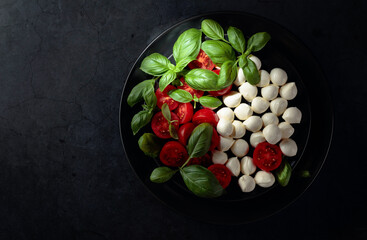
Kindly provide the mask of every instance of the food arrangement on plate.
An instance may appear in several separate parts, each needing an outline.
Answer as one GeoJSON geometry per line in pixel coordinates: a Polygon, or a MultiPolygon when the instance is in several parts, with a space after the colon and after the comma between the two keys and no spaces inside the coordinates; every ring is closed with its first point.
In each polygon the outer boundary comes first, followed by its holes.
{"type": "Polygon", "coordinates": [[[192,28],[185,31],[179,36],[173,47],[173,55],[176,65],[172,64],[168,58],[158,53],[151,54],[142,61],[140,69],[154,78],[136,84],[126,100],[131,107],[143,101],[142,110],[132,118],[131,127],[134,134],[138,133],[141,128],[150,124],[152,132],[143,133],[138,142],[140,149],[148,156],[159,159],[163,166],[152,169],[150,180],[156,183],[163,183],[168,181],[179,172],[187,188],[199,197],[214,198],[223,195],[231,182],[235,182],[244,193],[253,191],[257,185],[263,188],[271,187],[276,181],[282,186],[286,186],[290,180],[292,170],[289,162],[297,153],[297,144],[291,138],[295,130],[291,125],[301,123],[302,113],[297,107],[291,107],[287,104],[297,96],[297,85],[293,82],[289,82],[286,71],[276,67],[269,72],[261,68],[261,60],[251,53],[260,51],[270,39],[270,35],[265,32],[256,33],[246,40],[242,31],[234,27],[229,27],[226,36],[222,27],[215,20],[207,19],[201,22],[201,29],[192,28]],[[250,138],[246,141],[245,136],[250,138]]]}

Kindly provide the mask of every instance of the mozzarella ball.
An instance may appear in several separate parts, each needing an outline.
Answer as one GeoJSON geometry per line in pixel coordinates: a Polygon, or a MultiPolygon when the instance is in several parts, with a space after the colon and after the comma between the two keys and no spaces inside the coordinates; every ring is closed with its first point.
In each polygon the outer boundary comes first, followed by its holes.
{"type": "Polygon", "coordinates": [[[291,124],[300,123],[302,118],[302,114],[300,110],[296,107],[290,107],[285,110],[283,115],[282,118],[287,122],[291,124]]]}
{"type": "Polygon", "coordinates": [[[275,115],[280,116],[286,109],[288,105],[288,101],[283,98],[276,98],[270,102],[270,109],[275,115]]]}
{"type": "Polygon", "coordinates": [[[227,120],[231,122],[234,120],[234,113],[232,109],[227,107],[224,107],[219,110],[218,110],[216,114],[218,115],[219,119],[223,119],[227,120]]]}
{"type": "Polygon", "coordinates": [[[291,100],[295,98],[297,94],[297,88],[294,82],[291,82],[286,84],[280,88],[280,96],[283,98],[287,100],[291,100]]]}
{"type": "Polygon", "coordinates": [[[275,85],[272,84],[262,88],[261,90],[261,94],[263,98],[269,101],[275,99],[278,95],[279,87],[275,85]]]}
{"type": "Polygon", "coordinates": [[[230,149],[234,142],[233,138],[220,136],[220,141],[218,149],[221,151],[228,151],[230,149]]]}
{"type": "Polygon", "coordinates": [[[237,177],[240,173],[240,163],[237,157],[231,157],[233,158],[229,158],[226,164],[226,167],[231,171],[232,175],[237,177]]]}
{"type": "Polygon", "coordinates": [[[265,127],[270,124],[273,124],[278,125],[279,121],[278,117],[273,113],[266,113],[261,117],[263,122],[264,127],[265,127]]]}
{"type": "Polygon", "coordinates": [[[270,187],[275,183],[275,179],[274,175],[270,172],[262,171],[258,171],[255,176],[254,179],[257,185],[262,186],[260,187],[266,188],[270,187]]]}
{"type": "Polygon", "coordinates": [[[270,75],[270,79],[275,85],[280,86],[284,85],[287,81],[288,77],[286,72],[283,69],[279,68],[275,68],[271,70],[270,75]]]}
{"type": "Polygon", "coordinates": [[[243,122],[244,126],[245,124],[246,129],[252,132],[256,132],[260,130],[263,124],[262,119],[258,116],[252,116],[243,122]]]}
{"type": "Polygon", "coordinates": [[[295,141],[289,138],[287,139],[285,139],[280,142],[279,146],[282,152],[285,156],[292,157],[296,155],[298,150],[298,149],[297,145],[295,141]]]}
{"type": "Polygon", "coordinates": [[[249,157],[250,156],[246,156],[242,158],[241,161],[240,166],[241,164],[241,172],[246,175],[250,175],[254,173],[256,171],[256,167],[253,162],[253,158],[249,157]]]}
{"type": "Polygon", "coordinates": [[[278,126],[281,131],[282,137],[282,139],[284,139],[288,138],[292,136],[294,132],[294,129],[289,123],[285,122],[280,122],[278,126]]]}
{"type": "Polygon", "coordinates": [[[260,130],[259,132],[255,132],[251,134],[250,139],[250,143],[252,147],[256,148],[257,145],[262,142],[266,141],[264,136],[262,132],[260,130]]]}
{"type": "Polygon", "coordinates": [[[235,121],[234,120],[232,124],[233,126],[233,131],[231,137],[236,138],[241,138],[245,135],[246,131],[245,125],[240,121],[236,120],[235,121]]]}
{"type": "Polygon", "coordinates": [[[260,114],[264,112],[268,109],[270,104],[269,103],[268,101],[261,97],[258,97],[254,98],[251,104],[251,107],[254,112],[260,114]]]}
{"type": "Polygon", "coordinates": [[[242,157],[246,155],[247,154],[249,150],[249,146],[247,142],[243,139],[236,139],[231,148],[232,153],[236,156],[238,157],[242,157]]]}
{"type": "Polygon", "coordinates": [[[246,79],[243,72],[242,68],[239,68],[238,71],[237,77],[233,83],[238,87],[239,86],[245,83],[246,81],[246,79]]]}
{"type": "Polygon", "coordinates": [[[255,86],[260,87],[264,87],[268,85],[269,85],[270,81],[270,77],[269,73],[265,70],[260,70],[260,82],[255,86]]]}
{"type": "Polygon", "coordinates": [[[269,142],[271,144],[275,144],[281,140],[281,132],[278,126],[274,124],[270,124],[263,129],[263,134],[267,142],[269,142]]]}
{"type": "Polygon", "coordinates": [[[258,70],[261,68],[261,62],[259,58],[253,55],[252,55],[248,58],[250,59],[254,62],[258,70]]]}
{"type": "Polygon", "coordinates": [[[244,192],[250,192],[254,190],[256,185],[255,180],[254,181],[253,177],[247,175],[243,175],[238,179],[238,183],[243,193],[244,192]]]}
{"type": "Polygon", "coordinates": [[[258,90],[256,86],[254,86],[247,82],[243,83],[238,89],[239,91],[245,99],[246,101],[250,102],[257,96],[258,90]]]}
{"type": "Polygon", "coordinates": [[[225,137],[227,137],[231,135],[233,131],[233,127],[232,122],[229,121],[224,119],[220,119],[217,125],[217,132],[221,135],[225,137]]]}
{"type": "Polygon", "coordinates": [[[238,119],[243,120],[245,120],[251,116],[252,116],[253,112],[253,111],[249,105],[245,103],[241,103],[240,105],[235,108],[234,113],[238,119]]]}
{"type": "Polygon", "coordinates": [[[226,163],[228,159],[228,155],[224,152],[215,150],[213,151],[212,152],[212,162],[215,164],[224,164],[226,163]]]}
{"type": "Polygon", "coordinates": [[[226,106],[232,108],[236,107],[241,103],[241,99],[242,97],[240,93],[236,91],[232,91],[223,96],[223,101],[226,106]]]}

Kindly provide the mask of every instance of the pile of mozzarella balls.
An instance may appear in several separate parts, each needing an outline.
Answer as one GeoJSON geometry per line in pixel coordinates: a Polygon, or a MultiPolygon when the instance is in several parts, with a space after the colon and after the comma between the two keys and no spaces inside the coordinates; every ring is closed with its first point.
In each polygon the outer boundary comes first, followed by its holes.
{"type": "Polygon", "coordinates": [[[296,107],[288,107],[288,101],[294,99],[297,94],[297,88],[294,82],[287,82],[288,78],[287,74],[282,68],[275,68],[271,70],[270,74],[265,70],[260,70],[261,66],[261,60],[255,56],[249,57],[256,65],[260,73],[260,82],[255,86],[247,82],[241,68],[240,67],[234,85],[238,87],[238,91],[232,91],[223,96],[223,101],[226,106],[218,110],[217,114],[220,120],[217,125],[217,131],[220,135],[220,140],[219,151],[214,151],[212,159],[214,164],[225,164],[227,168],[231,171],[232,175],[238,177],[240,173],[244,174],[238,179],[238,184],[243,192],[249,192],[253,191],[256,185],[266,188],[271,186],[276,182],[272,172],[259,171],[258,172],[251,156],[247,156],[250,147],[247,141],[243,138],[247,131],[251,132],[250,139],[250,145],[254,148],[260,143],[266,141],[271,144],[275,144],[279,143],[279,147],[284,155],[290,157],[295,156],[297,152],[297,146],[295,141],[290,138],[295,131],[291,124],[297,124],[301,122],[302,114],[300,110],[296,107]],[[226,152],[230,150],[236,156],[229,158],[226,152]],[[250,176],[256,172],[255,177],[250,176]],[[285,121],[280,122],[280,118],[285,121]]]}

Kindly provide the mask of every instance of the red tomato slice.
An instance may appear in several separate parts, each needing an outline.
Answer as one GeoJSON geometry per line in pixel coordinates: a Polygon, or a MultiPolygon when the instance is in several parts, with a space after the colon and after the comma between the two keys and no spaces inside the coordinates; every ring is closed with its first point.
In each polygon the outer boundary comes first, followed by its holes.
{"type": "Polygon", "coordinates": [[[188,64],[188,66],[190,69],[199,68],[211,70],[213,69],[215,65],[214,64],[207,54],[201,49],[196,59],[188,64]]]}
{"type": "Polygon", "coordinates": [[[168,141],[163,147],[160,153],[160,158],[161,162],[167,166],[176,167],[182,166],[183,162],[184,164],[188,157],[188,154],[186,148],[180,143],[176,141],[168,141]]]}
{"type": "Polygon", "coordinates": [[[187,166],[192,165],[200,165],[205,167],[209,167],[212,163],[211,157],[208,153],[206,154],[201,157],[196,158],[192,158],[188,163],[187,166]]]}
{"type": "Polygon", "coordinates": [[[216,128],[213,128],[213,132],[211,141],[211,145],[209,149],[211,151],[212,151],[219,145],[220,139],[218,134],[216,130],[214,129],[216,128]]]}
{"type": "Polygon", "coordinates": [[[209,123],[215,128],[216,128],[219,118],[215,112],[207,108],[205,108],[200,110],[195,113],[192,119],[192,122],[196,125],[198,125],[205,122],[208,123],[209,123]]]}
{"type": "Polygon", "coordinates": [[[192,132],[195,127],[196,126],[192,123],[186,123],[179,128],[178,133],[179,142],[183,144],[185,147],[187,144],[187,142],[189,138],[190,137],[192,132]]]}
{"type": "Polygon", "coordinates": [[[179,104],[178,109],[177,107],[174,111],[178,117],[179,119],[179,124],[187,123],[188,122],[192,119],[193,113],[193,107],[191,103],[190,102],[188,103],[183,103],[179,104]]]}
{"type": "Polygon", "coordinates": [[[179,86],[176,88],[181,89],[182,89],[190,93],[194,98],[194,94],[195,95],[199,98],[203,96],[204,92],[205,91],[197,90],[196,90],[190,87],[185,81],[183,77],[179,80],[183,83],[183,86],[179,86]]]}
{"type": "Polygon", "coordinates": [[[225,166],[220,164],[215,164],[208,167],[208,169],[213,173],[218,180],[221,186],[224,188],[228,187],[228,186],[231,181],[231,173],[229,169],[225,166]]]}
{"type": "Polygon", "coordinates": [[[169,98],[168,92],[174,89],[176,89],[174,86],[170,85],[168,85],[162,93],[159,88],[156,90],[155,94],[157,98],[157,106],[160,108],[162,108],[162,105],[166,102],[169,107],[169,108],[171,111],[178,107],[179,103],[174,100],[170,97],[169,98]]]}
{"type": "MultiPolygon", "coordinates": [[[[208,91],[210,95],[215,96],[221,96],[226,94],[231,91],[232,87],[232,83],[231,85],[223,89],[216,91],[208,91]]],[[[212,71],[219,75],[220,69],[215,69],[212,71]]]]}
{"type": "MultiPolygon", "coordinates": [[[[153,117],[151,122],[151,126],[154,133],[160,138],[166,139],[171,138],[169,131],[169,123],[164,117],[162,113],[163,112],[157,112],[153,117]]],[[[179,123],[178,121],[179,119],[175,113],[171,112],[171,120],[178,120],[172,123],[176,130],[177,132],[179,128],[179,123]]]]}
{"type": "Polygon", "coordinates": [[[279,167],[282,161],[282,153],[280,147],[276,145],[271,144],[267,142],[262,142],[257,145],[254,151],[253,156],[253,160],[255,165],[261,169],[268,172],[273,170],[279,167]]]}

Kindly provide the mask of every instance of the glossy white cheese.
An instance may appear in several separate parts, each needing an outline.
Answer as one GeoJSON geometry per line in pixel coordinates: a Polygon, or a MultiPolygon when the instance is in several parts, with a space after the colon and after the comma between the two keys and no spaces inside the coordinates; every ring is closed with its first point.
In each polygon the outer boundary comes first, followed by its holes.
{"type": "Polygon", "coordinates": [[[247,82],[243,83],[238,89],[239,91],[245,99],[246,101],[250,102],[257,96],[258,90],[256,86],[254,86],[247,82]]]}
{"type": "Polygon", "coordinates": [[[271,144],[275,144],[281,140],[281,132],[278,126],[274,124],[268,124],[263,130],[263,134],[267,142],[269,142],[271,144]]]}
{"type": "Polygon", "coordinates": [[[246,155],[247,154],[249,150],[249,146],[247,142],[243,139],[236,139],[231,148],[232,153],[236,156],[238,157],[242,157],[246,155]]]}
{"type": "Polygon", "coordinates": [[[261,90],[261,94],[263,98],[269,101],[274,99],[278,96],[279,88],[279,87],[273,84],[267,86],[262,88],[261,90]]]}
{"type": "Polygon", "coordinates": [[[245,103],[242,103],[234,109],[234,113],[238,119],[242,120],[246,120],[247,119],[251,116],[253,115],[253,111],[249,105],[245,103]]]}
{"type": "Polygon", "coordinates": [[[228,160],[228,156],[225,152],[221,151],[214,150],[213,152],[212,150],[212,162],[215,164],[220,164],[224,165],[227,161],[228,160]]]}
{"type": "Polygon", "coordinates": [[[279,68],[275,68],[271,70],[270,75],[270,79],[273,83],[274,84],[278,86],[282,86],[283,85],[287,82],[288,78],[287,74],[283,69],[279,68]]]}
{"type": "Polygon", "coordinates": [[[256,185],[255,181],[253,177],[247,175],[243,175],[238,179],[238,183],[243,193],[244,192],[250,192],[254,190],[256,185]]]}
{"type": "Polygon", "coordinates": [[[270,81],[270,74],[265,70],[261,70],[259,71],[260,75],[260,82],[257,84],[255,85],[258,87],[264,87],[269,85],[270,81]]]}
{"type": "Polygon", "coordinates": [[[246,79],[243,73],[243,72],[242,68],[238,68],[238,71],[237,76],[234,82],[233,82],[235,86],[238,86],[236,87],[240,86],[246,82],[246,79]]]}
{"type": "Polygon", "coordinates": [[[302,118],[302,114],[300,110],[296,107],[290,107],[285,110],[283,115],[282,118],[287,122],[291,124],[293,124],[300,123],[302,118]]]}
{"type": "Polygon", "coordinates": [[[223,98],[223,102],[227,107],[234,108],[240,105],[242,96],[241,93],[240,93],[236,91],[230,91],[230,92],[224,95],[223,98]]]}
{"type": "Polygon", "coordinates": [[[285,99],[287,100],[291,100],[295,98],[298,92],[297,88],[294,82],[291,82],[286,84],[280,88],[280,96],[285,99]]]}
{"type": "Polygon", "coordinates": [[[255,97],[252,101],[251,106],[252,110],[256,113],[260,114],[265,112],[269,107],[269,105],[270,105],[268,101],[261,97],[255,97]]]}
{"type": "Polygon", "coordinates": [[[258,70],[260,70],[262,64],[261,63],[260,59],[257,57],[253,55],[252,55],[248,58],[250,59],[254,62],[258,70]]]}
{"type": "Polygon", "coordinates": [[[262,186],[260,187],[266,188],[270,187],[275,183],[275,179],[274,175],[270,172],[262,171],[258,171],[255,176],[254,179],[257,185],[262,186]]]}
{"type": "Polygon", "coordinates": [[[226,167],[231,171],[232,175],[237,177],[238,175],[239,177],[240,171],[240,163],[237,157],[231,157],[233,158],[229,158],[226,164],[226,167]]]}
{"type": "Polygon", "coordinates": [[[280,122],[278,126],[281,131],[282,137],[282,139],[290,138],[293,134],[294,132],[294,128],[291,126],[292,125],[286,122],[280,122]]]}
{"type": "Polygon", "coordinates": [[[273,113],[271,112],[269,113],[267,113],[263,114],[261,118],[262,118],[263,123],[264,127],[265,127],[270,124],[274,124],[278,125],[279,121],[278,117],[273,113]]]}
{"type": "Polygon", "coordinates": [[[244,126],[245,124],[246,129],[252,132],[256,132],[260,130],[263,124],[262,119],[258,116],[252,116],[243,122],[244,126]]]}
{"type": "Polygon", "coordinates": [[[216,113],[219,118],[219,119],[223,119],[227,120],[231,122],[234,120],[234,113],[232,109],[227,107],[224,107],[220,109],[216,113]]]}
{"type": "Polygon", "coordinates": [[[217,132],[222,136],[227,137],[231,135],[233,131],[233,127],[232,122],[225,119],[220,119],[217,125],[217,132]]]}
{"type": "Polygon", "coordinates": [[[283,98],[276,98],[270,102],[270,109],[275,115],[279,116],[284,113],[288,105],[288,101],[283,98]]]}
{"type": "Polygon", "coordinates": [[[233,138],[229,137],[218,136],[220,137],[220,141],[218,149],[221,151],[228,151],[231,147],[233,144],[235,140],[233,138]]]}
{"type": "Polygon", "coordinates": [[[236,120],[234,120],[232,124],[233,126],[233,131],[230,137],[237,138],[241,138],[245,135],[246,131],[245,125],[240,121],[236,120]]]}
{"type": "Polygon", "coordinates": [[[296,155],[298,150],[298,149],[297,145],[295,141],[289,138],[288,139],[284,139],[280,142],[279,146],[282,152],[285,156],[292,157],[296,155]]]}
{"type": "Polygon", "coordinates": [[[241,172],[246,175],[250,175],[254,173],[256,171],[256,167],[253,162],[253,158],[248,156],[244,156],[241,160],[240,164],[241,166],[241,172]]]}
{"type": "Polygon", "coordinates": [[[263,131],[258,131],[260,132],[255,132],[251,134],[250,139],[250,143],[252,147],[256,148],[257,145],[262,142],[266,141],[264,136],[262,132],[263,131]]]}

